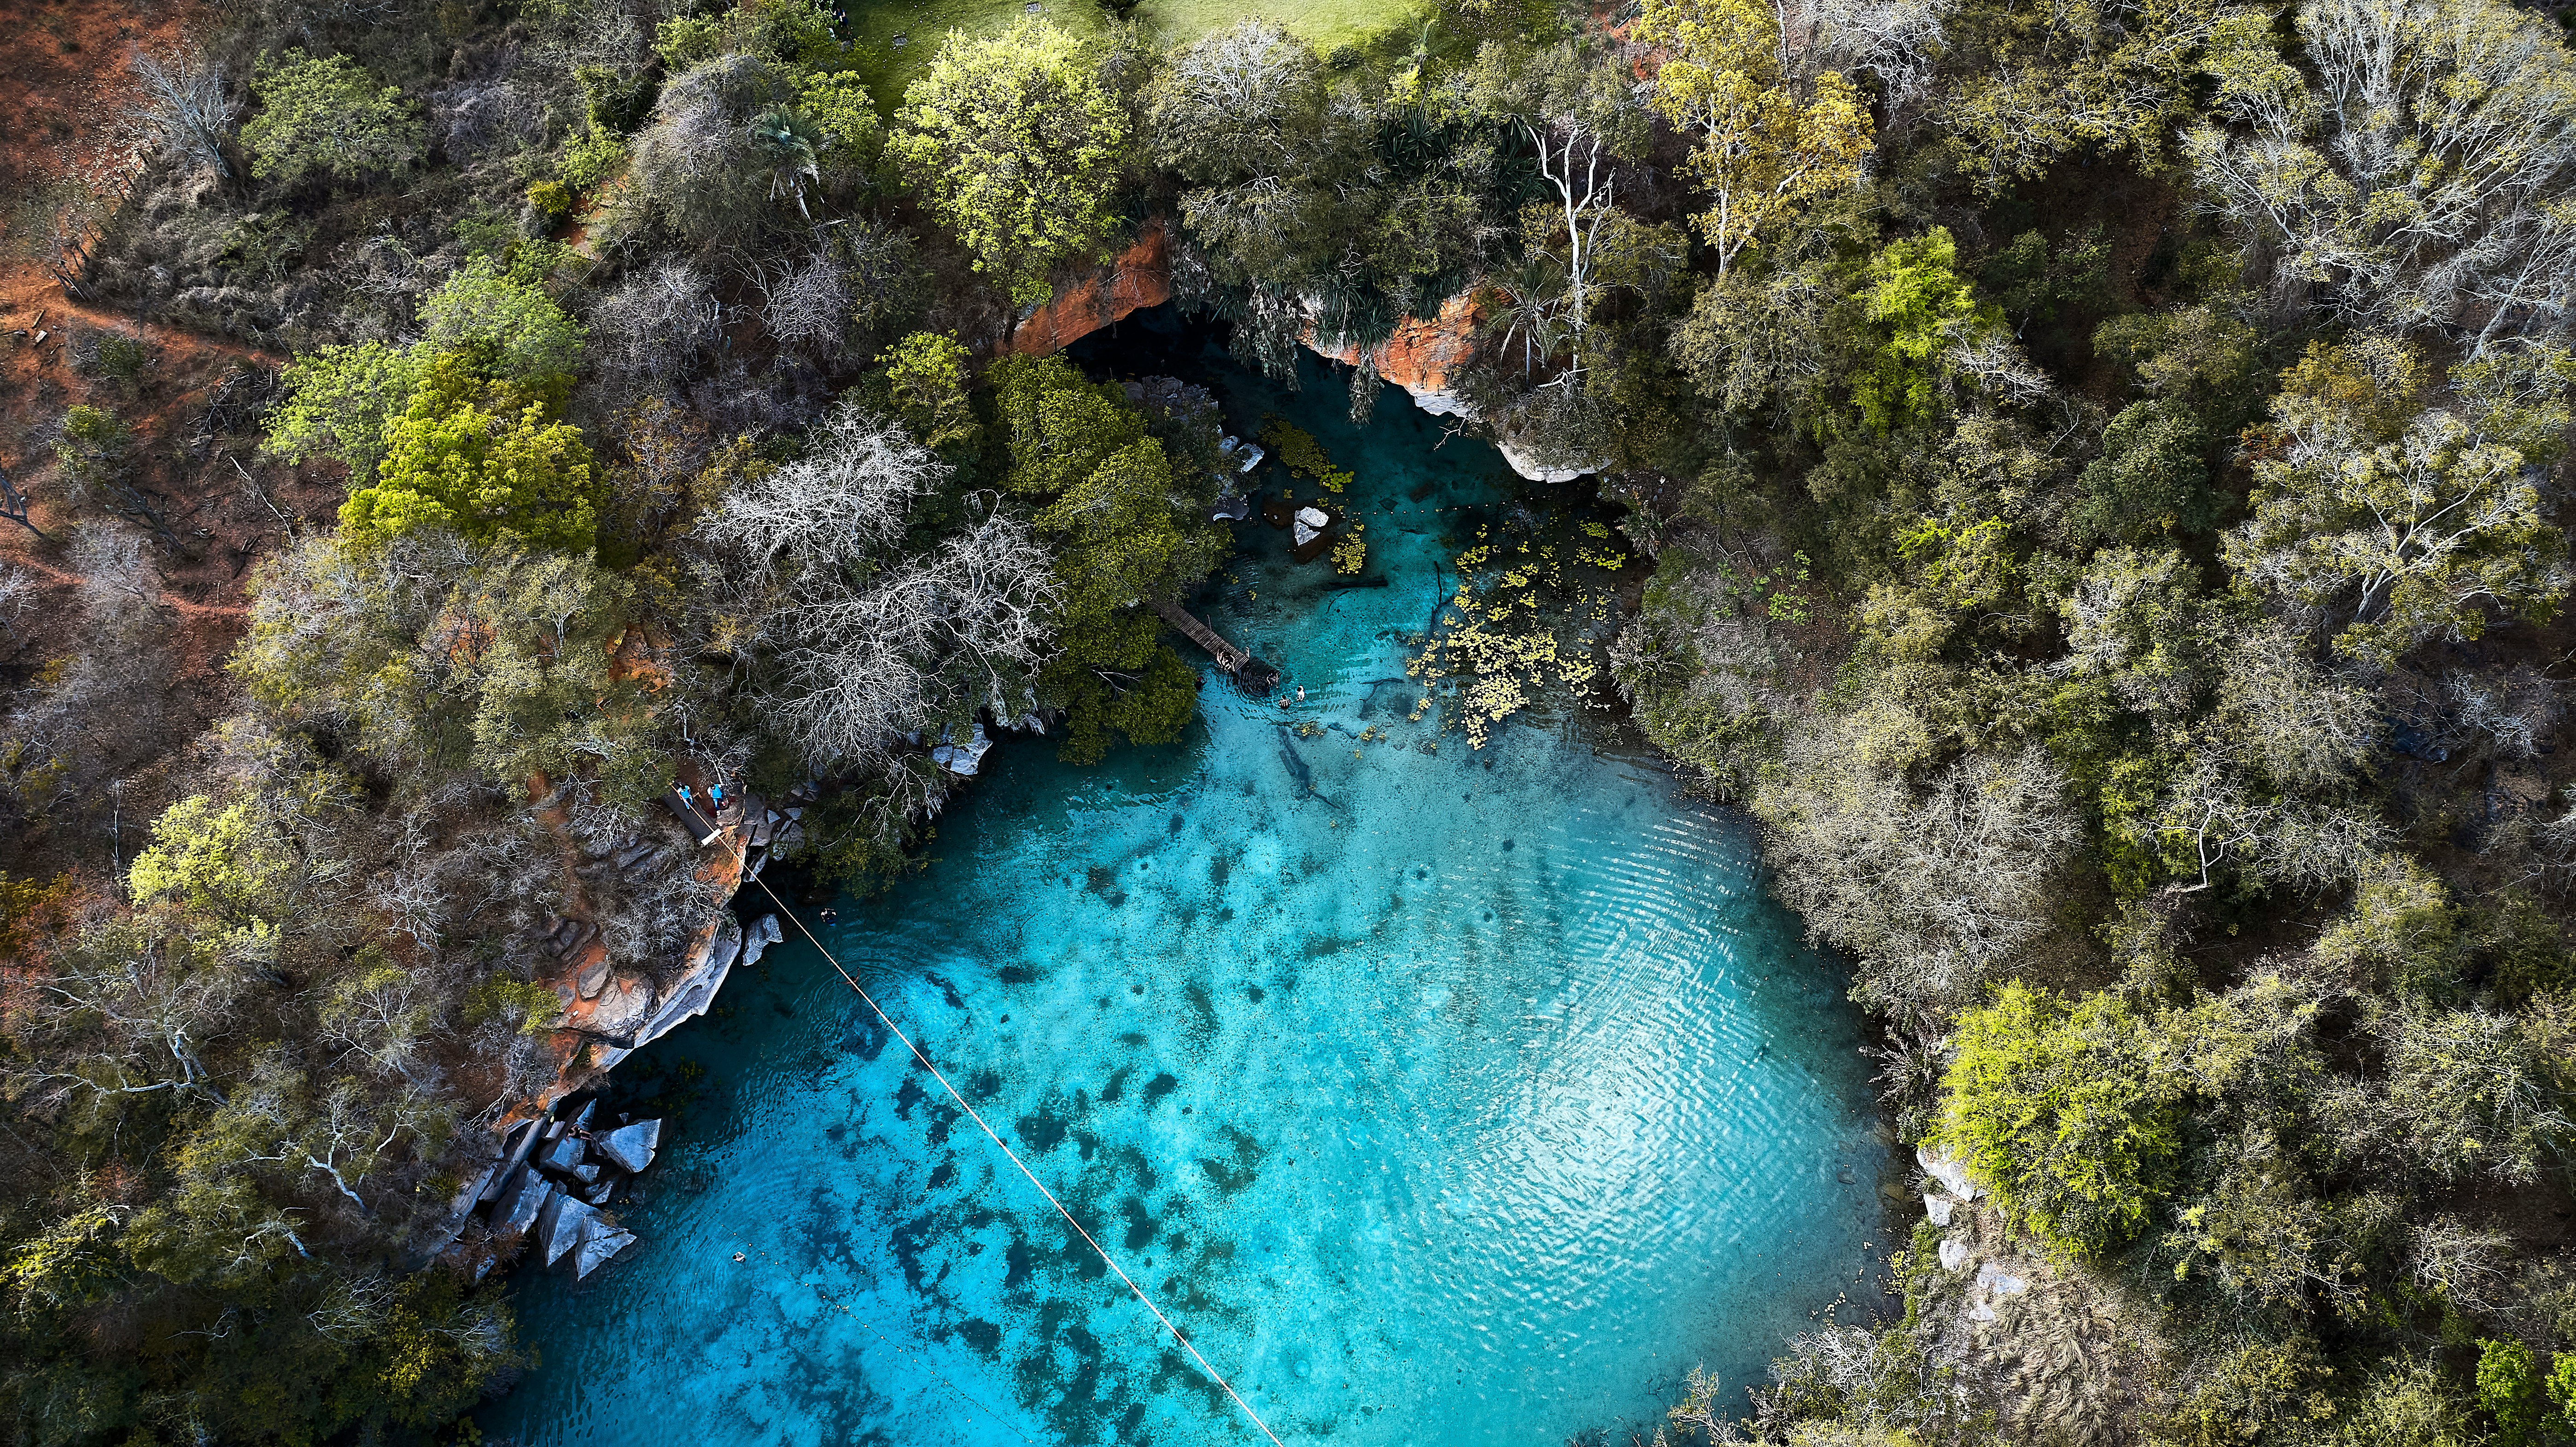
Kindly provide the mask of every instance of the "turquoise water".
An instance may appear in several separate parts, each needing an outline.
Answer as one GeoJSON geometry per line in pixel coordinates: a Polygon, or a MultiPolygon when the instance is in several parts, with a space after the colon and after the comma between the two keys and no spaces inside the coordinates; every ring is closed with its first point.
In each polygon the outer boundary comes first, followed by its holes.
{"type": "MultiPolygon", "coordinates": [[[[925,872],[815,928],[1287,1443],[1555,1444],[1653,1426],[1694,1362],[1720,1371],[1734,1397],[1788,1333],[1870,1271],[1879,1167],[1856,1018],[1837,975],[1761,890],[1746,826],[1681,797],[1663,768],[1598,708],[1561,698],[1512,720],[1481,753],[1413,709],[1404,648],[1455,576],[1438,570],[1482,523],[1500,536],[1570,530],[1572,519],[1512,511],[1513,485],[1488,447],[1452,439],[1392,391],[1363,436],[1322,370],[1292,399],[1192,352],[1239,431],[1280,410],[1360,474],[1347,500],[1369,521],[1371,587],[1334,588],[1255,518],[1204,617],[1307,688],[1307,704],[1286,712],[1212,682],[1187,739],[1074,770],[1043,741],[1006,740],[941,824],[925,872]]],[[[681,1103],[643,1201],[623,1212],[645,1243],[586,1287],[530,1273],[519,1296],[523,1333],[543,1357],[485,1428],[542,1444],[1242,1444],[1261,1440],[807,945],[790,943],[729,984],[722,1008],[631,1061],[623,1090],[681,1103]]]]}

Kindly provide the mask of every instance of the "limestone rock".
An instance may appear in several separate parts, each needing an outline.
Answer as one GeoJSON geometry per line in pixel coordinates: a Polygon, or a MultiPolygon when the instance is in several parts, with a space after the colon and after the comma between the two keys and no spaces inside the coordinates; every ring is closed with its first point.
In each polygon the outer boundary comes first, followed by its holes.
{"type": "Polygon", "coordinates": [[[1505,436],[1497,439],[1496,445],[1504,460],[1519,475],[1528,480],[1552,483],[1569,481],[1601,469],[1604,464],[1598,461],[1568,465],[1552,465],[1542,462],[1534,451],[1521,445],[1517,437],[1505,436]]]}
{"type": "Polygon", "coordinates": [[[970,740],[962,745],[946,742],[947,735],[943,734],[943,743],[932,749],[930,755],[935,764],[951,773],[966,777],[975,776],[981,759],[992,745],[980,720],[974,723],[970,740]]]}
{"type": "Polygon", "coordinates": [[[536,1163],[539,1168],[555,1175],[571,1175],[584,1162],[585,1146],[580,1138],[567,1135],[543,1148],[537,1155],[536,1163]]]}
{"type": "Polygon", "coordinates": [[[604,1178],[582,1192],[582,1199],[594,1207],[605,1206],[613,1194],[617,1183],[615,1178],[604,1178]]]}
{"type": "Polygon", "coordinates": [[[608,961],[603,957],[583,969],[578,976],[576,989],[577,997],[585,1001],[598,999],[607,984],[612,972],[608,961]]]}
{"type": "Polygon", "coordinates": [[[783,931],[776,913],[764,915],[751,926],[745,937],[742,952],[737,962],[738,966],[747,968],[758,963],[769,946],[783,941],[783,931]]]}
{"type": "Polygon", "coordinates": [[[554,1187],[534,1170],[523,1165],[515,1170],[512,1180],[493,1210],[492,1224],[497,1234],[514,1235],[526,1232],[536,1224],[547,1201],[554,1193],[554,1187]]]}
{"type": "Polygon", "coordinates": [[[632,1174],[643,1172],[651,1163],[658,1145],[661,1121],[656,1119],[629,1124],[593,1142],[601,1158],[620,1170],[632,1174]]]}
{"type": "Polygon", "coordinates": [[[1330,520],[1327,514],[1314,507],[1306,507],[1298,510],[1294,518],[1292,533],[1294,544],[1302,548],[1314,540],[1329,524],[1330,520]]]}
{"type": "Polygon", "coordinates": [[[1975,1289],[1998,1296],[2010,1296],[2022,1294],[2029,1288],[2025,1278],[2008,1273],[1991,1261],[1982,1264],[1975,1280],[1975,1289]]]}
{"type": "Polygon", "coordinates": [[[583,1280],[615,1257],[638,1239],[634,1232],[608,1222],[606,1218],[594,1216],[591,1223],[595,1228],[581,1240],[574,1253],[574,1273],[576,1281],[583,1280]]]}
{"type": "Polygon", "coordinates": [[[639,1047],[664,1035],[684,1021],[706,1012],[744,948],[744,934],[739,921],[728,911],[719,915],[711,938],[691,968],[674,987],[666,1002],[651,1012],[650,1020],[636,1031],[633,1042],[639,1047]]]}
{"type": "Polygon", "coordinates": [[[1927,1214],[1933,1225],[1945,1227],[1951,1223],[1952,1213],[1957,1203],[1950,1196],[1927,1193],[1923,1198],[1927,1214]]]}
{"type": "Polygon", "coordinates": [[[1954,1237],[1943,1238],[1938,1248],[1938,1260],[1944,1270],[1956,1271],[1965,1263],[1969,1247],[1964,1240],[1954,1237]]]}
{"type": "Polygon", "coordinates": [[[1059,350],[1081,337],[1111,325],[1139,309],[1160,305],[1173,297],[1170,257],[1170,222],[1157,217],[1140,228],[1137,241],[1112,262],[1055,288],[1051,298],[1020,321],[1003,349],[1015,355],[1042,356],[1059,350]]]}
{"type": "Polygon", "coordinates": [[[586,1161],[574,1167],[570,1173],[575,1181],[584,1186],[588,1186],[598,1183],[603,1173],[603,1168],[597,1163],[586,1161]]]}
{"type": "Polygon", "coordinates": [[[544,1265],[552,1267],[579,1242],[585,1224],[596,1218],[597,1210],[579,1199],[557,1192],[550,1197],[537,1219],[535,1240],[544,1265]]]}
{"type": "Polygon", "coordinates": [[[1929,1146],[1919,1146],[1916,1154],[1918,1163],[1924,1171],[1942,1184],[1950,1194],[1962,1201],[1974,1201],[1980,1193],[1980,1189],[1968,1175],[1964,1162],[1935,1152],[1929,1146]]]}

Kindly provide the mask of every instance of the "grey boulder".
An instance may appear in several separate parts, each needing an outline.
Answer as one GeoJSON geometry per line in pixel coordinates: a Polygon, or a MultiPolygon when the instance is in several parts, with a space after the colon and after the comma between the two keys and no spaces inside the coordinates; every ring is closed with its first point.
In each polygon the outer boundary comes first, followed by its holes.
{"type": "Polygon", "coordinates": [[[557,1192],[548,1200],[537,1221],[536,1240],[544,1265],[551,1267],[579,1243],[587,1225],[597,1217],[597,1211],[585,1202],[557,1192]]]}
{"type": "Polygon", "coordinates": [[[736,964],[743,967],[755,966],[769,945],[781,942],[783,933],[777,914],[771,913],[761,917],[746,934],[743,950],[736,964]]]}
{"type": "Polygon", "coordinates": [[[640,1173],[651,1164],[658,1145],[661,1121],[655,1118],[625,1126],[598,1139],[595,1146],[601,1159],[618,1169],[631,1174],[640,1173]]]}
{"type": "Polygon", "coordinates": [[[576,1280],[582,1280],[604,1265],[637,1240],[636,1233],[616,1225],[606,1218],[594,1215],[589,1223],[590,1227],[574,1252],[574,1273],[576,1280]]]}
{"type": "Polygon", "coordinates": [[[584,1146],[580,1138],[567,1135],[543,1148],[537,1155],[536,1162],[540,1169],[559,1175],[572,1175],[583,1162],[584,1146]]]}
{"type": "Polygon", "coordinates": [[[554,1189],[552,1185],[530,1168],[522,1166],[515,1170],[512,1182],[506,1187],[493,1211],[492,1222],[496,1232],[505,1235],[524,1233],[534,1226],[554,1189]]]}

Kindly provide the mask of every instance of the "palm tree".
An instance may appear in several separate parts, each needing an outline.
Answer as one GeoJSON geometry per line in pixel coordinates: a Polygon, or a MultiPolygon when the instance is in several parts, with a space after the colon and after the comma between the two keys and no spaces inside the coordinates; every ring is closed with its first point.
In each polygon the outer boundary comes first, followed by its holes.
{"type": "Polygon", "coordinates": [[[776,106],[755,116],[749,125],[750,138],[771,167],[771,199],[775,199],[783,189],[793,195],[802,217],[811,220],[803,199],[806,182],[819,180],[818,151],[822,136],[812,122],[794,109],[776,106]]]}

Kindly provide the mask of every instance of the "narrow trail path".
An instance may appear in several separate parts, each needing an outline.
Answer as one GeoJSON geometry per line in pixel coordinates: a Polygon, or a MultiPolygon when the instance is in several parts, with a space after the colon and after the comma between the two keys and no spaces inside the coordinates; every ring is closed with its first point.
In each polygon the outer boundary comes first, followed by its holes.
{"type": "MultiPolygon", "coordinates": [[[[246,618],[250,610],[246,604],[212,604],[195,602],[164,591],[155,597],[156,604],[190,616],[246,618]]],[[[78,588],[84,581],[79,575],[56,568],[26,555],[20,550],[0,551],[0,563],[38,574],[62,586],[78,588]]]]}

